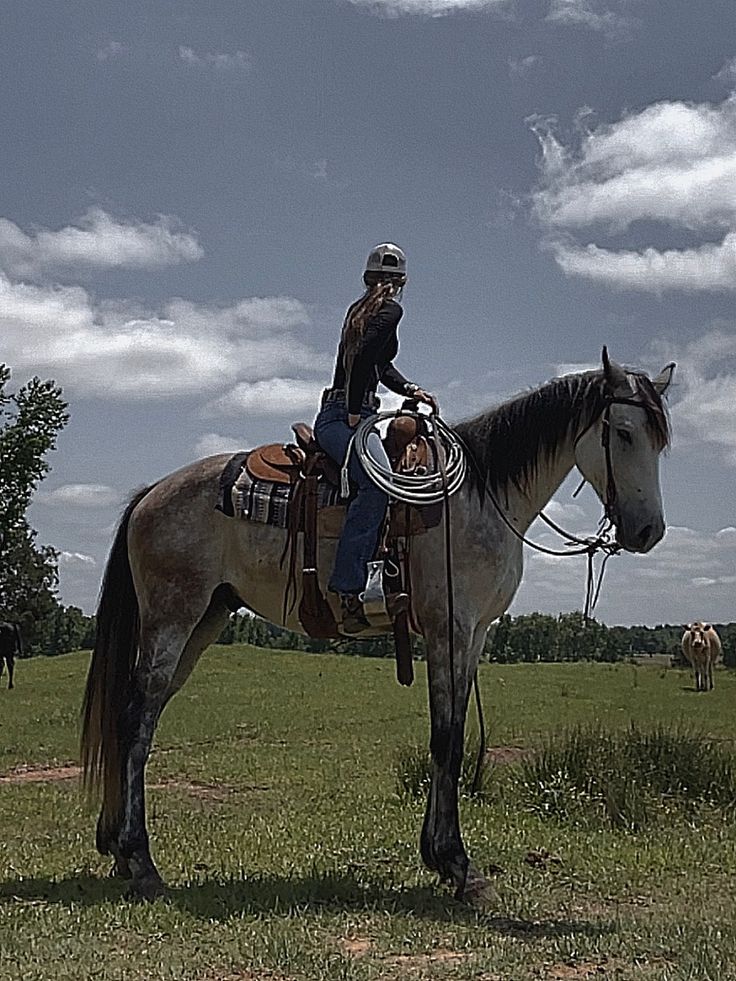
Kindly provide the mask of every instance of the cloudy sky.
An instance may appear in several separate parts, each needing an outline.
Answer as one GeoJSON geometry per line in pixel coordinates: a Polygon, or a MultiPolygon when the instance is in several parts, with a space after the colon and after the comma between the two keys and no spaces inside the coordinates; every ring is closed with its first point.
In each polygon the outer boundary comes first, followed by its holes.
{"type": "MultiPolygon", "coordinates": [[[[71,404],[71,418],[30,515],[41,539],[61,550],[61,598],[92,612],[113,525],[128,492],[199,456],[285,437],[291,420],[312,417],[318,391],[327,382],[344,308],[356,296],[363,259],[372,244],[391,238],[408,250],[410,270],[398,363],[403,372],[438,394],[446,419],[456,419],[573,366],[595,365],[605,342],[616,360],[655,371],[672,358],[679,366],[670,401],[676,441],[662,468],[669,530],[665,541],[646,557],[622,556],[611,562],[598,615],[609,624],[734,619],[736,430],[736,18],[733,0],[267,0],[129,0],[124,4],[103,0],[5,0],[1,37],[0,354],[19,383],[34,374],[57,379],[71,404]]],[[[531,556],[512,612],[569,610],[582,606],[584,567],[531,556]]],[[[552,510],[575,531],[593,529],[599,510],[589,490],[574,502],[566,485],[552,510]]]]}

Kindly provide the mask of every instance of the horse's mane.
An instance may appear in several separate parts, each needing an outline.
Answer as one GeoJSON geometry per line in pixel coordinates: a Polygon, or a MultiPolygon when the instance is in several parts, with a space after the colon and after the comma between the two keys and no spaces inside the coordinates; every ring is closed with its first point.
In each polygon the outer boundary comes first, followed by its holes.
{"type": "MultiPolygon", "coordinates": [[[[530,391],[524,392],[453,427],[470,454],[470,472],[472,485],[484,496],[486,486],[495,491],[512,485],[523,490],[535,475],[540,464],[553,459],[561,443],[571,432],[580,433],[602,413],[606,403],[607,389],[603,369],[557,377],[530,391]]],[[[627,377],[635,395],[645,406],[649,431],[660,449],[670,445],[669,421],[661,398],[647,374],[627,370],[627,377]]]]}

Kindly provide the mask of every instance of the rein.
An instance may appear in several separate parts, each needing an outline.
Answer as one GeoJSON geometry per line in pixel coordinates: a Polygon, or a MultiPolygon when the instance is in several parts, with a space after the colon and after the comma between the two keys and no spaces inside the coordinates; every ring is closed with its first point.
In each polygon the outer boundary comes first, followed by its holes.
{"type": "MultiPolygon", "coordinates": [[[[442,481],[445,534],[445,562],[447,593],[448,650],[450,670],[450,697],[451,701],[450,724],[454,729],[456,719],[454,621],[454,590],[452,566],[452,549],[449,502],[451,491],[448,481],[443,450],[436,427],[433,431],[435,447],[435,455],[442,481]]],[[[476,665],[473,681],[474,694],[479,727],[479,746],[470,793],[475,794],[479,791],[486,751],[486,731],[478,678],[478,669],[476,665]]]]}
{"type": "MultiPolygon", "coordinates": [[[[606,466],[606,492],[603,504],[604,512],[594,537],[581,538],[566,531],[554,522],[541,510],[537,516],[565,540],[567,547],[562,549],[553,549],[533,541],[517,529],[509,519],[494,493],[485,483],[485,492],[492,502],[502,520],[516,538],[538,552],[559,557],[587,555],[586,589],[584,615],[585,621],[590,619],[599,598],[606,566],[609,559],[622,551],[622,547],[610,536],[614,527],[613,510],[617,495],[610,445],[610,414],[612,405],[618,404],[635,406],[647,410],[647,404],[635,398],[608,396],[605,400],[605,405],[602,415],[601,445],[604,451],[606,466]],[[597,552],[605,553],[596,582],[594,559],[597,552]]],[[[596,416],[575,438],[574,447],[597,421],[600,416],[596,416]]],[[[479,470],[468,447],[463,443],[464,449],[478,474],[479,470]]],[[[577,495],[584,484],[584,479],[572,496],[577,495]]]]}

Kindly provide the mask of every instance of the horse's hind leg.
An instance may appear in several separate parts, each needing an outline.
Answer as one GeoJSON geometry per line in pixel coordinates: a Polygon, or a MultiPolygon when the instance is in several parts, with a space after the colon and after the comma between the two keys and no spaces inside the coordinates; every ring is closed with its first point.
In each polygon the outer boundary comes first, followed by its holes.
{"type": "Polygon", "coordinates": [[[134,892],[144,898],[153,898],[162,892],[163,882],[151,857],[145,815],[145,770],[156,726],[166,703],[184,683],[205,647],[216,639],[227,621],[228,608],[215,596],[201,619],[194,628],[169,623],[144,626],[141,632],[141,656],[135,680],[134,693],[129,706],[126,728],[130,734],[123,777],[123,810],[120,829],[113,850],[120,873],[132,875],[134,892]]]}
{"type": "Polygon", "coordinates": [[[6,661],[8,670],[8,689],[10,690],[14,688],[14,663],[15,659],[12,652],[6,657],[6,661]]]}
{"type": "Polygon", "coordinates": [[[129,872],[133,879],[133,890],[145,898],[153,898],[163,890],[163,883],[151,857],[145,817],[145,770],[156,726],[165,703],[189,632],[166,624],[142,629],[139,667],[136,672],[124,724],[126,744],[122,760],[122,810],[120,826],[113,851],[117,860],[118,867],[123,874],[129,872]]]}
{"type": "Polygon", "coordinates": [[[176,669],[167,699],[171,698],[184,684],[191,673],[205,648],[216,641],[227,624],[230,612],[236,609],[238,604],[231,599],[232,591],[227,587],[218,587],[213,596],[208,609],[193,631],[185,647],[176,669]]]}

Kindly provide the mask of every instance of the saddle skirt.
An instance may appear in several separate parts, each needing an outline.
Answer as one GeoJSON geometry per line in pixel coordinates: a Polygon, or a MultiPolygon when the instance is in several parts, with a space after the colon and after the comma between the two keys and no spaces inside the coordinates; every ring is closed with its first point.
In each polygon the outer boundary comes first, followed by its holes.
{"type": "MultiPolygon", "coordinates": [[[[231,516],[284,529],[289,529],[290,504],[296,488],[294,484],[253,478],[247,467],[247,454],[241,454],[244,458],[235,480],[228,480],[229,488],[222,488],[217,509],[231,516]]],[[[320,478],[317,484],[317,532],[320,539],[340,539],[348,500],[341,498],[339,488],[320,478]]],[[[420,534],[439,523],[441,516],[441,505],[432,505],[419,508],[397,502],[390,510],[390,523],[389,538],[406,537],[420,534]]]]}
{"type": "MultiPolygon", "coordinates": [[[[270,479],[254,477],[249,467],[250,454],[246,454],[238,474],[230,487],[231,512],[235,517],[285,529],[289,527],[289,507],[296,488],[296,482],[286,482],[281,479],[270,479]]],[[[317,505],[319,514],[325,509],[335,507],[340,500],[340,488],[320,478],[317,485],[317,505]]],[[[267,473],[271,465],[263,466],[263,457],[257,457],[256,464],[259,473],[267,473]]],[[[336,507],[340,513],[344,512],[344,507],[336,507]]]]}
{"type": "MultiPolygon", "coordinates": [[[[270,443],[233,456],[224,469],[220,481],[220,498],[216,507],[225,514],[285,529],[290,528],[290,505],[306,472],[317,476],[317,533],[319,538],[340,539],[348,499],[341,498],[339,467],[316,445],[311,428],[302,422],[292,426],[297,443],[270,443]]],[[[419,432],[417,420],[411,416],[398,416],[389,426],[384,442],[393,469],[406,473],[423,474],[434,468],[434,454],[425,436],[419,432]]],[[[419,534],[440,522],[441,510],[439,506],[417,507],[391,502],[389,538],[403,538],[419,534]]]]}

